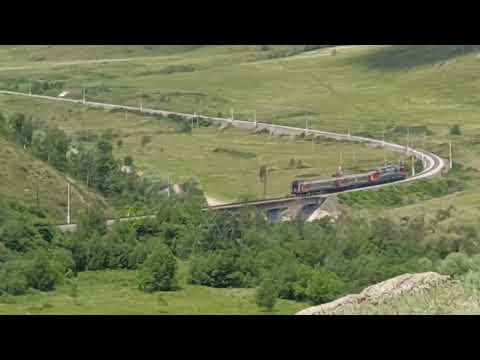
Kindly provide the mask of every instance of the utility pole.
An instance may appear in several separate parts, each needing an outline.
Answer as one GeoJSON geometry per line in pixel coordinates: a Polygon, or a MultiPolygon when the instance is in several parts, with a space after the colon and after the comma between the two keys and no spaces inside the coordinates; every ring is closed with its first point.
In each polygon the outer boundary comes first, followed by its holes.
{"type": "Polygon", "coordinates": [[[453,167],[453,161],[452,146],[452,142],[453,141],[449,140],[449,168],[452,169],[453,167]]]}
{"type": "Polygon", "coordinates": [[[85,104],[86,100],[86,93],[85,88],[82,89],[83,93],[83,104],[85,104]]]}
{"type": "Polygon", "coordinates": [[[340,176],[344,175],[343,174],[343,154],[344,153],[340,152],[340,156],[339,171],[340,176]]]}
{"type": "Polygon", "coordinates": [[[234,120],[234,110],[235,109],[231,108],[231,121],[233,124],[234,120]]]}
{"type": "Polygon", "coordinates": [[[39,185],[38,180],[37,178],[36,187],[36,203],[37,209],[40,209],[39,191],[39,185]]]}
{"type": "Polygon", "coordinates": [[[382,132],[382,146],[384,149],[385,145],[385,129],[383,129],[382,132]]]}
{"type": "Polygon", "coordinates": [[[351,137],[351,133],[349,128],[348,130],[348,139],[352,138],[351,137]]]}
{"type": "Polygon", "coordinates": [[[168,185],[167,190],[168,198],[170,198],[170,177],[168,177],[168,185]]]}
{"type": "Polygon", "coordinates": [[[309,132],[309,122],[307,118],[306,120],[306,125],[305,130],[306,128],[305,135],[308,136],[309,132]]]}
{"type": "Polygon", "coordinates": [[[32,96],[32,85],[30,80],[29,83],[29,96],[32,96]]]}
{"type": "Polygon", "coordinates": [[[407,128],[407,156],[410,152],[410,130],[411,129],[407,128]]]}
{"type": "Polygon", "coordinates": [[[254,110],[254,120],[255,128],[257,128],[257,121],[256,110],[254,110]]]}
{"type": "Polygon", "coordinates": [[[70,224],[70,219],[71,221],[70,214],[70,206],[71,208],[70,201],[70,183],[67,183],[67,224],[70,224]]]}
{"type": "Polygon", "coordinates": [[[140,105],[140,111],[143,112],[143,91],[141,92],[140,105]]]}
{"type": "Polygon", "coordinates": [[[411,160],[412,164],[412,176],[415,176],[415,158],[412,154],[411,160]]]}

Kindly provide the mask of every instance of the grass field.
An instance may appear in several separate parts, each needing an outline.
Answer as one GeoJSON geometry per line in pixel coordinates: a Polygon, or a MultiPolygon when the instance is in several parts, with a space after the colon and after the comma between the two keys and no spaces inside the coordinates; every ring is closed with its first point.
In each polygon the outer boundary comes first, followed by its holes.
{"type": "Polygon", "coordinates": [[[181,264],[179,273],[181,287],[180,291],[150,294],[142,293],[137,287],[135,271],[113,271],[87,272],[79,274],[78,293],[76,301],[71,297],[70,285],[63,285],[53,292],[49,293],[34,293],[14,298],[15,303],[10,304],[0,303],[0,315],[7,314],[57,314],[138,315],[142,314],[161,315],[173,314],[182,315],[240,314],[244,315],[293,314],[309,306],[291,301],[279,300],[271,314],[258,309],[255,303],[255,289],[216,289],[185,284],[186,264],[181,264]]]}
{"type": "Polygon", "coordinates": [[[71,136],[76,136],[81,132],[98,135],[109,129],[115,136],[114,143],[121,139],[123,143],[122,147],[115,146],[116,157],[122,158],[127,155],[132,155],[138,168],[151,178],[171,177],[172,181],[181,181],[191,177],[197,179],[209,196],[222,200],[255,199],[263,196],[263,185],[259,182],[258,173],[261,165],[268,165],[270,172],[267,189],[267,197],[282,196],[289,194],[291,182],[298,178],[313,177],[329,177],[336,172],[341,160],[346,173],[350,173],[367,170],[383,165],[385,156],[387,161],[399,162],[398,154],[383,151],[359,144],[324,140],[319,143],[304,139],[284,137],[272,137],[267,134],[254,134],[248,131],[232,128],[221,130],[216,126],[194,128],[193,134],[179,133],[176,125],[173,121],[119,112],[87,109],[79,105],[73,105],[40,100],[0,96],[0,103],[8,116],[17,111],[26,111],[35,117],[45,119],[68,132],[71,136]],[[291,158],[302,161],[300,168],[290,168],[291,158]],[[143,136],[151,136],[151,143],[143,147],[141,141],[143,136]]]}
{"type": "MultiPolygon", "coordinates": [[[[312,128],[381,137],[382,131],[386,130],[386,139],[400,143],[406,143],[407,126],[411,128],[412,144],[448,157],[449,128],[457,123],[462,125],[462,135],[452,137],[455,161],[480,170],[480,130],[477,119],[480,112],[480,84],[478,46],[466,50],[456,45],[402,46],[348,46],[338,48],[335,57],[328,48],[303,53],[298,45],[271,46],[268,51],[259,51],[255,45],[229,46],[147,46],[0,46],[0,88],[27,91],[31,80],[40,87],[33,90],[54,96],[65,90],[70,91],[69,97],[81,98],[82,88],[86,87],[88,99],[138,106],[142,92],[144,106],[188,112],[227,116],[233,107],[237,119],[252,119],[255,109],[259,120],[301,126],[308,120],[312,128]],[[45,81],[58,82],[61,87],[40,88],[45,81]],[[111,62],[88,62],[111,59],[111,62]]],[[[256,176],[258,164],[269,161],[268,148],[287,157],[294,155],[314,166],[304,174],[330,174],[334,171],[341,153],[346,162],[350,159],[361,167],[362,163],[353,157],[351,149],[336,145],[334,149],[320,147],[315,153],[316,163],[306,155],[312,153],[307,144],[295,144],[295,152],[285,145],[280,153],[273,143],[262,146],[268,153],[247,159],[231,155],[240,152],[255,153],[254,144],[240,144],[232,140],[225,145],[206,130],[196,134],[212,145],[208,149],[186,146],[190,138],[169,134],[155,134],[152,144],[143,149],[135,146],[142,131],[150,131],[147,120],[137,120],[137,133],[126,140],[127,145],[119,154],[132,151],[137,162],[149,175],[194,176],[201,181],[207,191],[227,201],[241,197],[258,197],[262,190],[256,176]],[[237,185],[238,169],[246,163],[256,165],[247,165],[244,175],[249,181],[237,185]],[[201,159],[204,163],[200,172],[194,171],[201,159]],[[172,144],[179,145],[180,150],[174,151],[172,144]],[[211,155],[216,147],[220,151],[211,155]],[[158,153],[162,146],[165,152],[158,153]]],[[[103,114],[100,122],[92,110],[82,111],[80,116],[69,116],[68,106],[50,104],[51,116],[65,128],[76,129],[80,126],[96,130],[108,127],[123,131],[126,127],[122,114],[103,114]],[[62,117],[71,117],[72,123],[62,117]]],[[[272,167],[280,169],[272,173],[269,195],[284,194],[288,189],[285,184],[302,173],[283,170],[287,158],[272,162],[272,167]]],[[[43,105],[37,102],[1,98],[2,111],[17,108],[41,114],[43,105]]],[[[228,140],[229,131],[218,138],[228,140]]],[[[372,157],[372,163],[378,164],[377,158],[372,157]]]]}

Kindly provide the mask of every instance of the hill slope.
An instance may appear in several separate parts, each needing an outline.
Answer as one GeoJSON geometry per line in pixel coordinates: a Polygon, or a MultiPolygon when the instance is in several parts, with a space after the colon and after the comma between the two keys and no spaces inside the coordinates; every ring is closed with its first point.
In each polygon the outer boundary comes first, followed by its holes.
{"type": "MultiPolygon", "coordinates": [[[[2,163],[0,170],[0,198],[8,200],[16,200],[28,206],[36,206],[37,200],[37,185],[38,183],[39,203],[40,207],[45,210],[48,217],[53,221],[59,223],[66,223],[67,205],[67,178],[53,168],[41,161],[34,158],[27,152],[8,141],[0,137],[0,156],[2,163]]],[[[99,196],[89,191],[82,185],[71,181],[71,217],[74,222],[79,212],[84,209],[87,204],[103,208],[109,212],[109,208],[99,196]]]]}

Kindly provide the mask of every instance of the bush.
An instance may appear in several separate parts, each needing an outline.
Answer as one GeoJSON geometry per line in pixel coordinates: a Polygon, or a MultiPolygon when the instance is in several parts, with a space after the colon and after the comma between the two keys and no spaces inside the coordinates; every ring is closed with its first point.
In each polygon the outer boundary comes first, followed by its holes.
{"type": "Polygon", "coordinates": [[[28,280],[26,274],[26,269],[27,263],[24,261],[20,261],[9,261],[3,265],[0,271],[0,293],[4,293],[15,296],[22,295],[26,293],[28,289],[28,280]]]}
{"type": "Polygon", "coordinates": [[[189,277],[189,282],[192,284],[207,286],[217,288],[243,287],[244,283],[244,276],[238,267],[236,260],[232,253],[225,251],[218,251],[207,255],[196,255],[191,261],[189,277]]]}
{"type": "Polygon", "coordinates": [[[148,257],[149,251],[148,247],[146,245],[142,243],[138,243],[133,250],[129,255],[128,260],[128,267],[131,269],[136,269],[142,264],[143,264],[148,257]]]}
{"type": "Polygon", "coordinates": [[[470,258],[466,254],[462,253],[450,253],[445,259],[441,261],[438,267],[438,271],[442,274],[452,276],[458,276],[466,273],[472,269],[472,262],[470,258]]]}
{"type": "Polygon", "coordinates": [[[133,164],[133,160],[132,156],[128,155],[124,157],[124,165],[127,166],[132,166],[133,164]]]}
{"type": "Polygon", "coordinates": [[[454,135],[457,136],[461,135],[461,127],[457,124],[453,126],[450,129],[450,135],[454,135]]]}
{"type": "Polygon", "coordinates": [[[306,292],[309,300],[316,304],[320,304],[329,302],[335,300],[344,291],[345,285],[343,281],[334,273],[324,270],[316,270],[308,284],[306,292]]]}
{"type": "Polygon", "coordinates": [[[266,277],[261,283],[257,290],[256,295],[256,303],[258,307],[264,309],[268,311],[272,311],[274,307],[278,297],[278,292],[276,288],[273,279],[270,277],[266,277]]]}
{"type": "Polygon", "coordinates": [[[143,135],[141,139],[141,143],[142,147],[144,147],[148,144],[151,143],[151,137],[146,135],[143,135]]]}
{"type": "Polygon", "coordinates": [[[0,264],[8,260],[10,253],[8,249],[6,248],[2,242],[0,242],[0,264]]]}
{"type": "Polygon", "coordinates": [[[29,285],[33,288],[42,291],[50,291],[55,289],[56,283],[60,275],[56,272],[56,268],[49,259],[48,253],[44,249],[36,253],[33,259],[32,265],[28,272],[27,277],[29,285]]]}
{"type": "Polygon", "coordinates": [[[153,251],[153,252],[140,267],[138,271],[138,277],[139,287],[142,291],[149,292],[175,290],[177,287],[177,281],[176,277],[177,269],[177,263],[175,258],[169,248],[163,244],[159,244],[153,251]]]}
{"type": "Polygon", "coordinates": [[[74,273],[76,265],[71,251],[61,248],[55,248],[50,255],[55,273],[60,277],[70,274],[74,273]]]}
{"type": "Polygon", "coordinates": [[[418,267],[418,271],[425,272],[427,272],[432,271],[433,267],[434,267],[432,261],[429,259],[425,257],[421,257],[423,258],[418,259],[417,263],[418,267]]]}

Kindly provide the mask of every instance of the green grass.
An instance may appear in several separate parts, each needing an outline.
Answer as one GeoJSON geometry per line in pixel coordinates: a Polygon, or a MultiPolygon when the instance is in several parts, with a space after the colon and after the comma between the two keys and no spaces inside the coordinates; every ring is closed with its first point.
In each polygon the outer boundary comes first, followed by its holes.
{"type": "MultiPolygon", "coordinates": [[[[188,112],[198,112],[211,115],[229,114],[231,108],[235,108],[235,118],[251,120],[255,109],[259,120],[302,126],[309,120],[312,128],[381,137],[382,129],[386,127],[386,139],[401,143],[406,143],[406,128],[412,128],[413,144],[448,157],[449,128],[458,122],[462,128],[462,135],[453,137],[455,162],[480,170],[480,127],[477,120],[480,113],[480,59],[477,54],[478,47],[465,50],[456,45],[402,46],[354,46],[337,49],[337,56],[332,56],[330,48],[292,55],[302,49],[299,45],[272,46],[270,51],[258,51],[254,45],[237,46],[34,46],[0,46],[0,87],[28,91],[28,80],[54,80],[62,82],[64,90],[72,91],[69,96],[80,98],[83,86],[87,88],[87,98],[102,101],[138,105],[143,90],[145,106],[188,112]],[[110,58],[115,59],[130,58],[128,62],[55,64],[61,62],[110,58]],[[11,66],[25,66],[20,69],[7,69],[11,66]],[[428,133],[424,139],[422,128],[428,133]]],[[[198,174],[199,179],[207,184],[211,182],[219,197],[226,193],[218,183],[232,180],[226,175],[216,182],[214,173],[206,182],[204,174],[198,174]]],[[[258,196],[259,190],[257,186],[234,195],[258,196]]],[[[39,106],[19,101],[20,107],[39,112],[39,106]]],[[[153,160],[138,153],[138,161],[160,161],[161,156],[152,155],[153,160]]],[[[125,126],[118,121],[108,117],[112,128],[119,129],[125,126]]],[[[224,149],[249,153],[254,151],[221,145],[224,149]]],[[[331,162],[327,161],[321,174],[332,172],[331,162]]],[[[180,177],[188,173],[191,165],[185,164],[185,168],[178,171],[180,177]]],[[[242,159],[237,156],[228,160],[241,166],[242,159]]],[[[106,125],[89,123],[89,128],[96,129],[106,125]]],[[[2,101],[7,110],[15,100],[2,101]]],[[[46,92],[56,96],[62,90],[56,89],[46,92]]],[[[273,183],[272,195],[281,192],[273,183]]],[[[220,161],[211,166],[223,165],[220,161]]],[[[85,111],[85,117],[92,113],[85,111]]],[[[225,174],[231,171],[227,166],[225,174]]],[[[304,173],[318,173],[312,170],[304,173]]],[[[248,179],[253,180],[253,172],[248,179]]]]}
{"type": "MultiPolygon", "coordinates": [[[[270,170],[267,191],[269,197],[289,195],[291,182],[298,178],[311,177],[329,177],[337,171],[339,162],[343,162],[345,172],[350,173],[368,170],[383,165],[384,161],[383,151],[364,145],[354,143],[325,140],[317,143],[307,139],[269,136],[235,128],[227,128],[222,130],[216,126],[194,128],[192,134],[178,132],[178,127],[175,121],[119,112],[87,109],[79,105],[73,105],[40,100],[11,97],[0,97],[0,101],[7,116],[19,111],[47,120],[78,139],[78,134],[88,134],[97,136],[108,130],[114,135],[114,145],[121,138],[123,143],[122,147],[115,146],[115,155],[119,158],[123,158],[127,155],[132,155],[137,168],[150,178],[163,178],[170,176],[173,181],[181,181],[191,177],[198,180],[208,195],[223,200],[237,200],[243,198],[258,198],[263,196],[263,187],[258,178],[259,168],[266,164],[270,170]],[[290,168],[291,158],[302,161],[303,168],[290,168]],[[151,136],[151,143],[142,148],[141,141],[143,136],[151,136]]],[[[396,154],[386,152],[387,161],[398,162],[399,158],[396,154]]]]}
{"type": "MultiPolygon", "coordinates": [[[[67,204],[67,181],[66,177],[47,164],[34,158],[26,151],[0,137],[0,157],[2,161],[0,169],[0,198],[5,199],[15,200],[29,206],[37,206],[37,185],[38,183],[39,203],[40,207],[45,210],[47,215],[53,222],[60,223],[66,222],[67,204]]],[[[71,218],[74,222],[78,217],[79,211],[84,209],[86,203],[102,208],[109,214],[111,210],[96,194],[88,190],[80,183],[74,183],[71,189],[71,218]]]]}
{"type": "Polygon", "coordinates": [[[258,309],[255,303],[255,289],[217,289],[200,286],[186,285],[185,280],[186,264],[180,264],[180,281],[181,287],[179,291],[150,294],[142,293],[137,287],[135,271],[111,271],[87,272],[79,274],[78,295],[76,302],[70,295],[70,289],[69,285],[63,285],[53,292],[49,293],[34,293],[8,299],[13,299],[13,304],[0,303],[0,314],[99,314],[103,315],[118,314],[129,315],[150,314],[155,315],[176,314],[180,315],[187,314],[197,315],[218,314],[276,314],[294,314],[309,305],[279,299],[272,313],[264,312],[258,309]]]}

